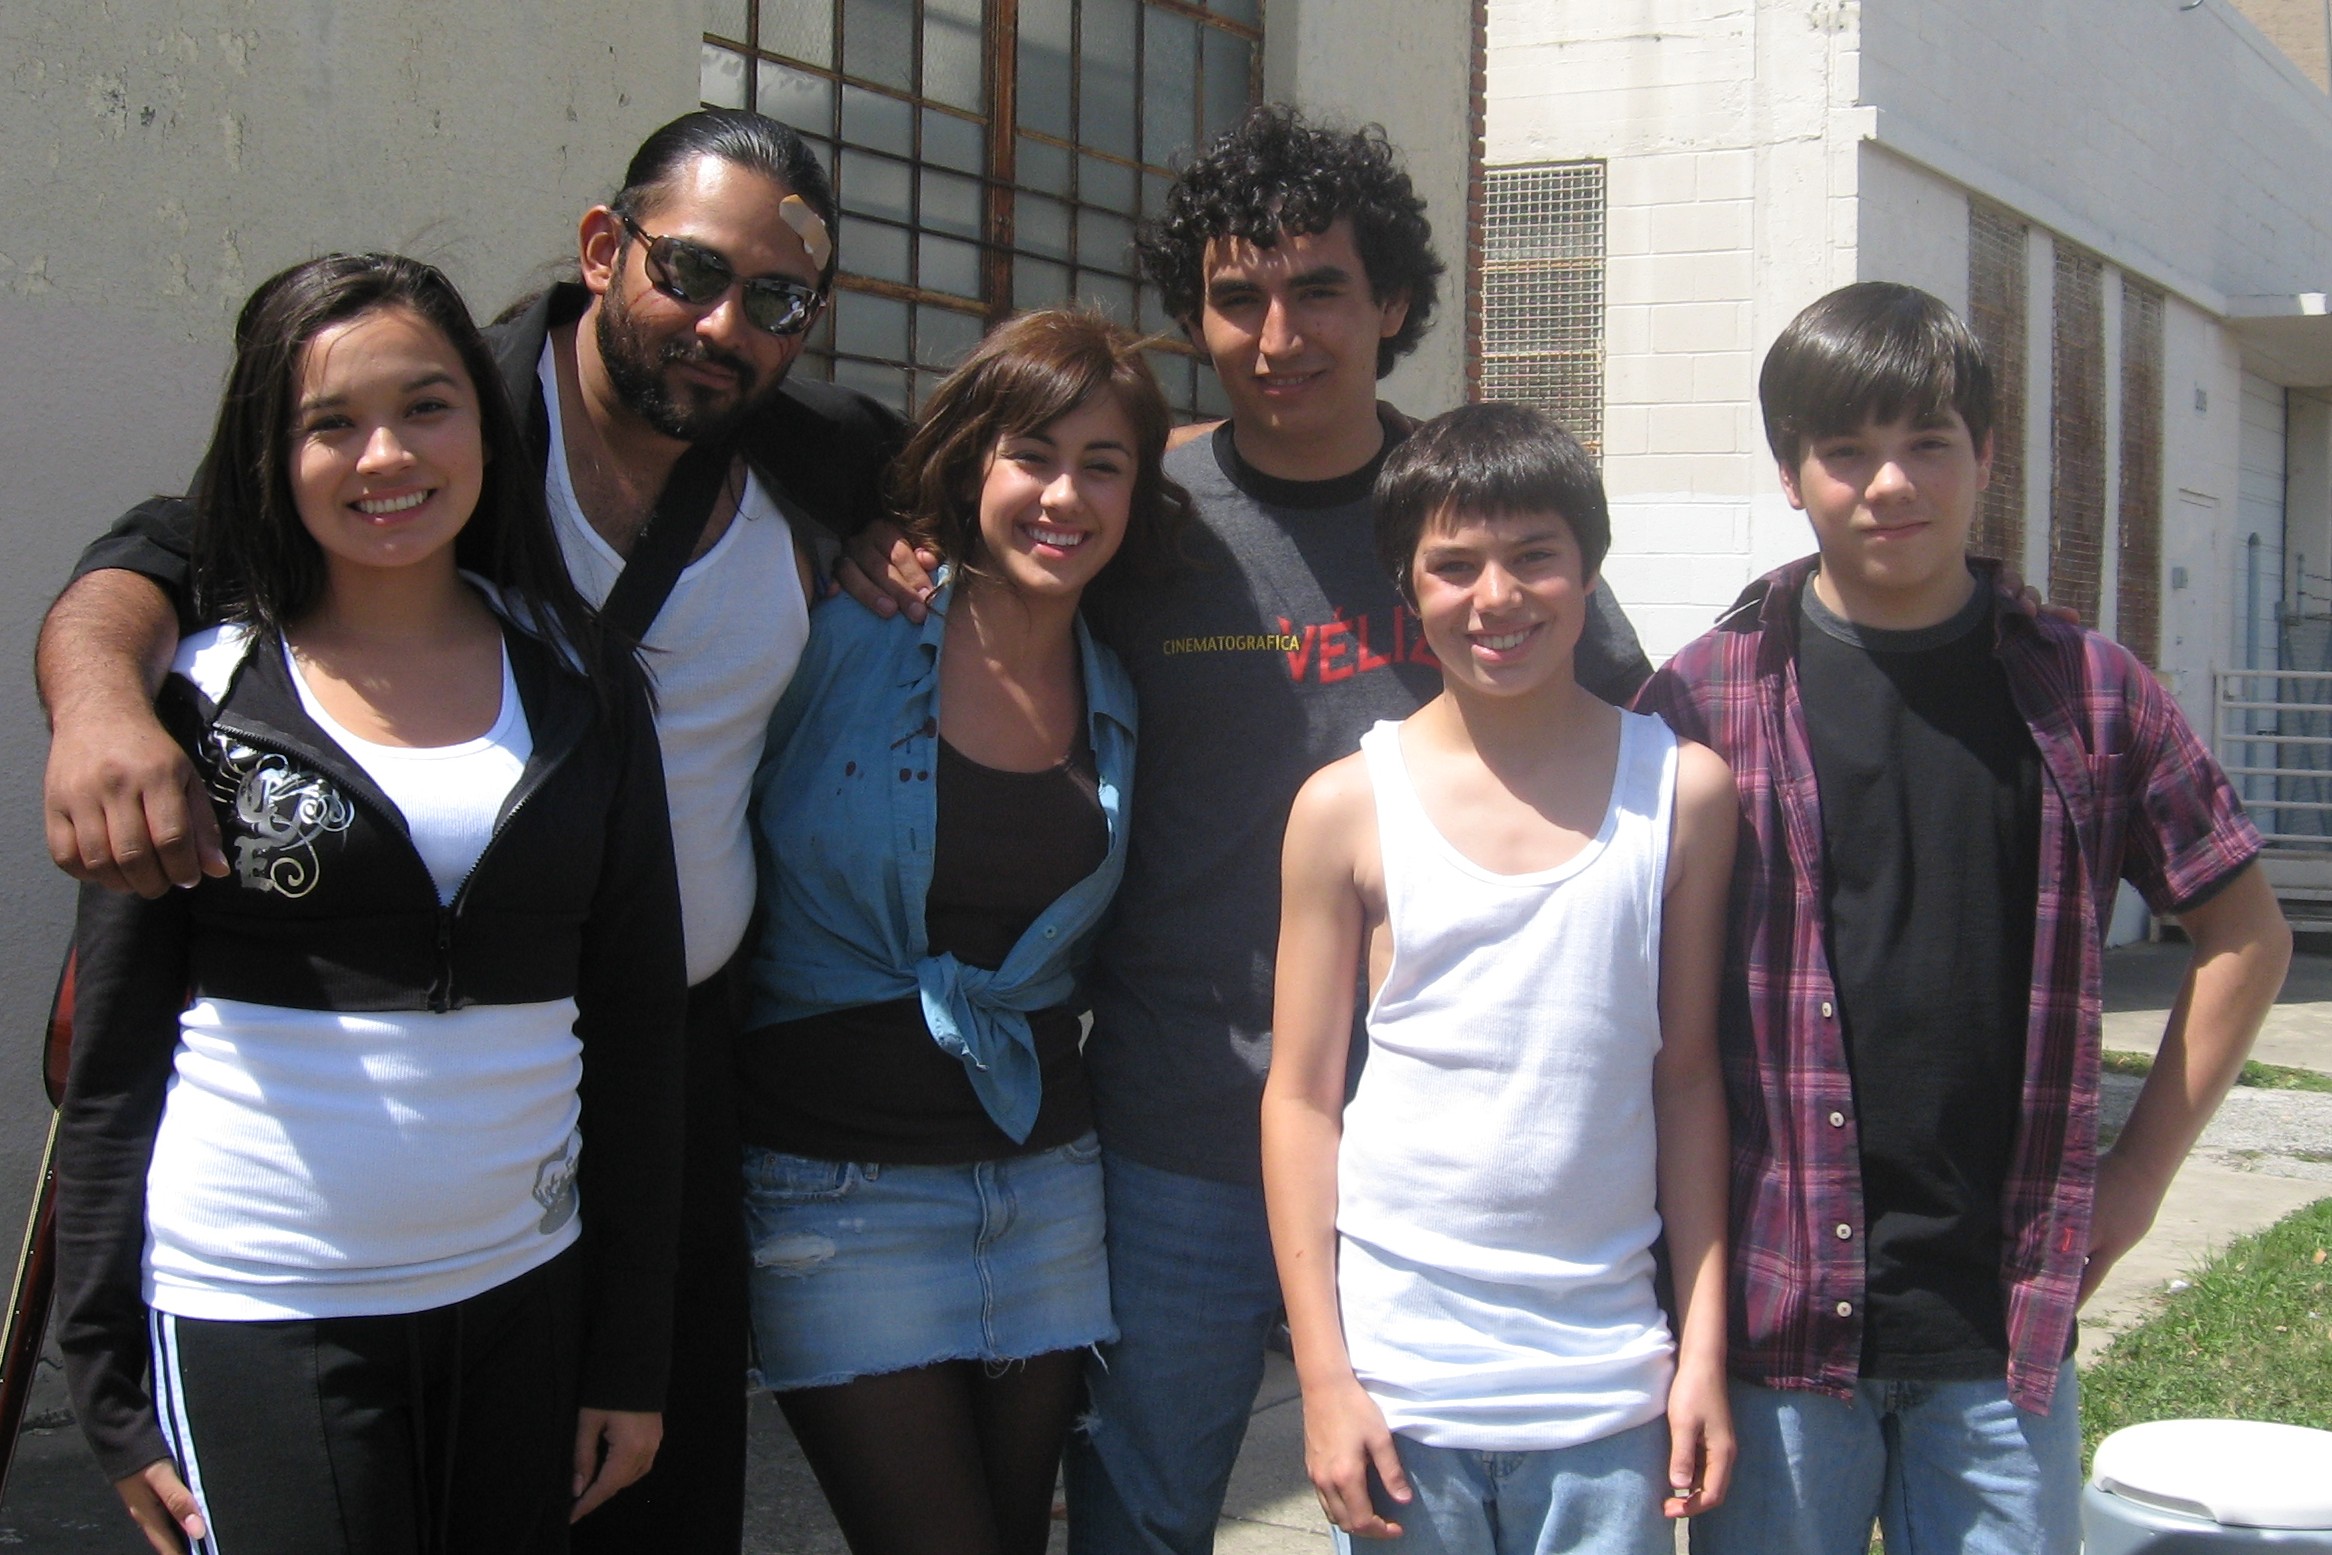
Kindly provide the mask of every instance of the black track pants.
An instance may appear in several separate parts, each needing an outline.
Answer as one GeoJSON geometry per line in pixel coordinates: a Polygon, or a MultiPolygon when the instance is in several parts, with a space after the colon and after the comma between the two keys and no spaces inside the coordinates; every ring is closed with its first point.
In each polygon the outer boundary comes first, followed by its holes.
{"type": "Polygon", "coordinates": [[[256,1322],[210,1321],[156,1314],[152,1318],[154,1394],[167,1438],[212,1530],[201,1555],[420,1555],[554,1555],[566,1549],[579,1341],[579,1257],[572,1249],[542,1268],[454,1306],[392,1316],[256,1322]]]}

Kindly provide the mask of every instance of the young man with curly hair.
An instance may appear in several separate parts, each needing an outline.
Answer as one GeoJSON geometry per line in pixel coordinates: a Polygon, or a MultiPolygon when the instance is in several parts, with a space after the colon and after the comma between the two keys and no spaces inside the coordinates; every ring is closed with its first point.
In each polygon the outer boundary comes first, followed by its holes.
{"type": "MultiPolygon", "coordinates": [[[[1194,499],[1181,568],[1087,602],[1089,617],[1134,678],[1142,723],[1129,864],[1090,988],[1094,1021],[1086,1050],[1104,1156],[1113,1309],[1123,1337],[1087,1369],[1092,1406],[1069,1451],[1070,1544],[1079,1554],[1208,1551],[1281,1305],[1260,1186],[1259,1104],[1269,1059],[1282,832],[1295,793],[1314,771],[1351,753],[1375,722],[1406,717],[1441,691],[1441,671],[1373,552],[1371,494],[1381,463],[1411,422],[1376,399],[1378,382],[1430,327],[1442,274],[1421,200],[1380,129],[1351,132],[1312,125],[1285,106],[1259,106],[1182,170],[1137,249],[1171,316],[1218,373],[1231,416],[1170,452],[1166,470],[1194,499]]],[[[1626,621],[1599,588],[1578,656],[1580,682],[1607,700],[1624,701],[1650,673],[1626,621]]],[[[882,586],[913,610],[921,572],[888,534],[862,539],[854,558],[885,585],[853,584],[879,609],[882,586]]]]}
{"type": "MultiPolygon", "coordinates": [[[[1259,1104],[1269,1059],[1281,835],[1294,794],[1314,771],[1349,754],[1378,720],[1404,718],[1441,691],[1440,669],[1374,556],[1372,493],[1380,466],[1410,424],[1377,400],[1377,385],[1432,324],[1442,272],[1421,201],[1380,130],[1347,133],[1309,125],[1287,108],[1262,107],[1184,168],[1137,250],[1169,313],[1213,366],[1231,410],[1227,421],[1169,454],[1168,471],[1194,498],[1193,565],[1177,580],[1100,603],[1102,626],[1135,677],[1143,721],[1139,797],[1125,888],[1095,973],[1089,1059],[1105,1154],[1113,1299],[1122,1337],[1089,1371],[1092,1412],[1070,1455],[1071,1546],[1085,1553],[1208,1550],[1281,1302],[1260,1192],[1259,1104]]],[[[1647,672],[1623,618],[1606,612],[1581,651],[1583,679],[1607,699],[1623,700],[1647,672]]]]}

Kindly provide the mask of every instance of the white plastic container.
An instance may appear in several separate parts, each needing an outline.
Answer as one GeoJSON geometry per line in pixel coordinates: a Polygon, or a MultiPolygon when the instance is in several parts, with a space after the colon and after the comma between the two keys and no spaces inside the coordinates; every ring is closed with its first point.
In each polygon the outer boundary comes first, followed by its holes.
{"type": "Polygon", "coordinates": [[[2142,1424],[2116,1432],[2098,1446],[2082,1505],[2087,1555],[2196,1555],[2227,1550],[2332,1551],[2332,1432],[2243,1420],[2173,1420],[2142,1424]]]}

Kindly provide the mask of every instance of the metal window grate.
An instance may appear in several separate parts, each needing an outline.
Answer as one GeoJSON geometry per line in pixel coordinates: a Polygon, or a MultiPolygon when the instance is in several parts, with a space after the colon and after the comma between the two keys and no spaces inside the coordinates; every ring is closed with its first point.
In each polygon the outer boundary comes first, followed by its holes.
{"type": "MultiPolygon", "coordinates": [[[[1229,125],[1255,100],[1261,84],[1261,0],[829,0],[706,0],[700,93],[708,105],[753,106],[802,130],[832,173],[844,216],[837,295],[798,369],[824,374],[910,409],[994,322],[1016,310],[1075,299],[1149,331],[1167,327],[1153,291],[1136,276],[1128,247],[1136,221],[1154,213],[1177,155],[1229,125]]],[[[1185,415],[1220,405],[1218,389],[1177,338],[1152,353],[1170,402],[1185,415]]]]}
{"type": "Polygon", "coordinates": [[[2103,260],[2059,237],[2055,245],[2052,371],[2049,597],[2093,621],[2099,616],[2105,522],[2106,449],[2103,260]]]}
{"type": "Polygon", "coordinates": [[[1482,399],[1518,401],[1545,410],[1598,458],[1602,449],[1606,166],[1601,160],[1556,165],[1484,169],[1479,390],[1482,399]]]}

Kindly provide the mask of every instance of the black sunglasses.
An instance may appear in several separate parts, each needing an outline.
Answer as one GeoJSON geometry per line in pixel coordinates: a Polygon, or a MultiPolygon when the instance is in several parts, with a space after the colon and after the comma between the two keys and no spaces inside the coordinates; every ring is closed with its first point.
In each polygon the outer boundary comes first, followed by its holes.
{"type": "MultiPolygon", "coordinates": [[[[621,217],[625,229],[644,243],[647,275],[657,289],[677,300],[699,307],[716,302],[739,280],[732,264],[716,251],[688,239],[647,234],[633,218],[621,217]]],[[[757,328],[776,337],[800,334],[810,326],[822,296],[818,288],[789,279],[767,276],[742,280],[745,318],[757,328]]]]}

